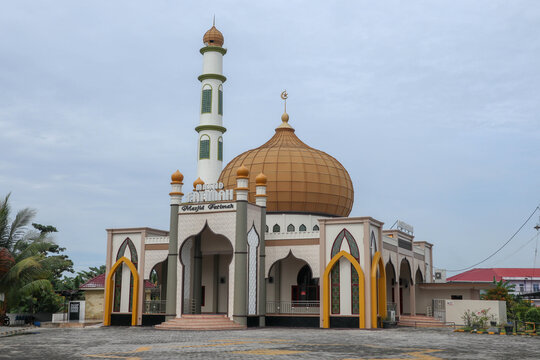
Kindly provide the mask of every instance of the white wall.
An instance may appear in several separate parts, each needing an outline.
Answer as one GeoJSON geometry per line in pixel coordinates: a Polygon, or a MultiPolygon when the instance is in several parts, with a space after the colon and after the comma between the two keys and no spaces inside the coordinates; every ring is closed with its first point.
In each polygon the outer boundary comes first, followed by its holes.
{"type": "Polygon", "coordinates": [[[507,322],[506,311],[506,301],[484,300],[446,300],[446,322],[453,322],[457,325],[465,325],[462,316],[468,310],[475,312],[478,312],[484,309],[489,309],[488,316],[491,314],[495,316],[495,321],[499,324],[504,324],[507,322]]]}

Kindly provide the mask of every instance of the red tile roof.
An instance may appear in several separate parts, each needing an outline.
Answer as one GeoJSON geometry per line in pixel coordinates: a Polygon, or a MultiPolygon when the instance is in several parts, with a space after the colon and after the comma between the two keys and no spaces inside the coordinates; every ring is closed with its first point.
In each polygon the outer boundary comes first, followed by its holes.
{"type": "Polygon", "coordinates": [[[536,277],[540,277],[540,269],[526,268],[476,268],[448,278],[447,279],[448,282],[468,282],[472,281],[487,282],[492,282],[495,276],[496,281],[509,278],[525,278],[536,277]]]}
{"type": "MultiPolygon", "coordinates": [[[[105,284],[105,274],[101,274],[97,276],[87,281],[87,282],[80,286],[80,289],[103,289],[105,284]]],[[[145,288],[155,288],[156,286],[148,280],[145,280],[145,288]]]]}

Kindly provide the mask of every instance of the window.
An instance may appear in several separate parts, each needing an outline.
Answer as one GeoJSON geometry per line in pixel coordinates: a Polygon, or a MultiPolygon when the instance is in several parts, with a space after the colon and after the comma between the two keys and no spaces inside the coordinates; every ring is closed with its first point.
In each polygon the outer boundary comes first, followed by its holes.
{"type": "Polygon", "coordinates": [[[267,234],[269,232],[269,228],[267,224],[265,229],[266,231],[267,234]]]}
{"type": "Polygon", "coordinates": [[[524,292],[524,284],[519,284],[519,292],[522,293],[524,292]]]}
{"type": "Polygon", "coordinates": [[[451,299],[454,300],[462,300],[463,298],[463,296],[461,295],[451,295],[451,299]]]}
{"type": "Polygon", "coordinates": [[[221,161],[223,160],[223,140],[221,136],[218,140],[218,160],[221,161]]]}
{"type": "Polygon", "coordinates": [[[305,232],[306,230],[306,226],[303,224],[301,224],[299,228],[300,233],[301,232],[305,232]]]}
{"type": "Polygon", "coordinates": [[[540,290],[540,284],[536,283],[534,283],[533,286],[533,292],[539,292],[540,290]]]}
{"type": "Polygon", "coordinates": [[[212,92],[211,86],[207,85],[206,84],[202,91],[201,112],[202,113],[211,113],[212,92]]]}
{"type": "Polygon", "coordinates": [[[280,231],[280,226],[277,224],[276,223],[273,227],[273,232],[275,233],[279,233],[280,231]]]}
{"type": "Polygon", "coordinates": [[[223,93],[221,85],[218,91],[218,113],[219,115],[223,115],[223,93]]]}
{"type": "Polygon", "coordinates": [[[313,227],[313,231],[319,231],[319,227],[320,226],[316,225],[313,227]]]}
{"type": "Polygon", "coordinates": [[[287,232],[294,232],[295,230],[295,226],[291,224],[289,224],[287,228],[287,232]]]}
{"type": "Polygon", "coordinates": [[[203,135],[200,140],[199,153],[199,159],[209,159],[210,157],[210,137],[207,135],[203,135]]]}

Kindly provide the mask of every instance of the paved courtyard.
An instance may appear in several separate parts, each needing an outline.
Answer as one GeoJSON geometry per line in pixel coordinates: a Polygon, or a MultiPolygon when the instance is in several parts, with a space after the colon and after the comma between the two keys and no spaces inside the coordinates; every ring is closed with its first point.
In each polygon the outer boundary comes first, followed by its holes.
{"type": "Polygon", "coordinates": [[[65,329],[34,329],[23,335],[17,335],[0,338],[0,358],[13,359],[142,359],[300,359],[422,359],[426,360],[447,359],[540,359],[540,337],[473,335],[442,330],[409,329],[405,328],[369,331],[365,330],[335,330],[274,328],[232,331],[191,332],[187,331],[160,331],[149,328],[110,327],[106,328],[65,329]]]}

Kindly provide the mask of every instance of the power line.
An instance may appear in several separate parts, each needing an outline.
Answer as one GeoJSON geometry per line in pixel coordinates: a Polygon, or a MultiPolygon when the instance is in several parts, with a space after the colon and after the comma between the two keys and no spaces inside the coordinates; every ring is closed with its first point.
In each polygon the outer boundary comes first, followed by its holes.
{"type": "Polygon", "coordinates": [[[452,270],[445,270],[448,272],[459,272],[468,270],[473,268],[480,264],[481,264],[488,260],[498,253],[500,251],[515,238],[515,237],[523,228],[529,221],[538,210],[540,210],[540,205],[534,209],[534,210],[527,219],[511,237],[500,247],[494,252],[493,253],[483,260],[475,264],[465,268],[452,270]]]}

